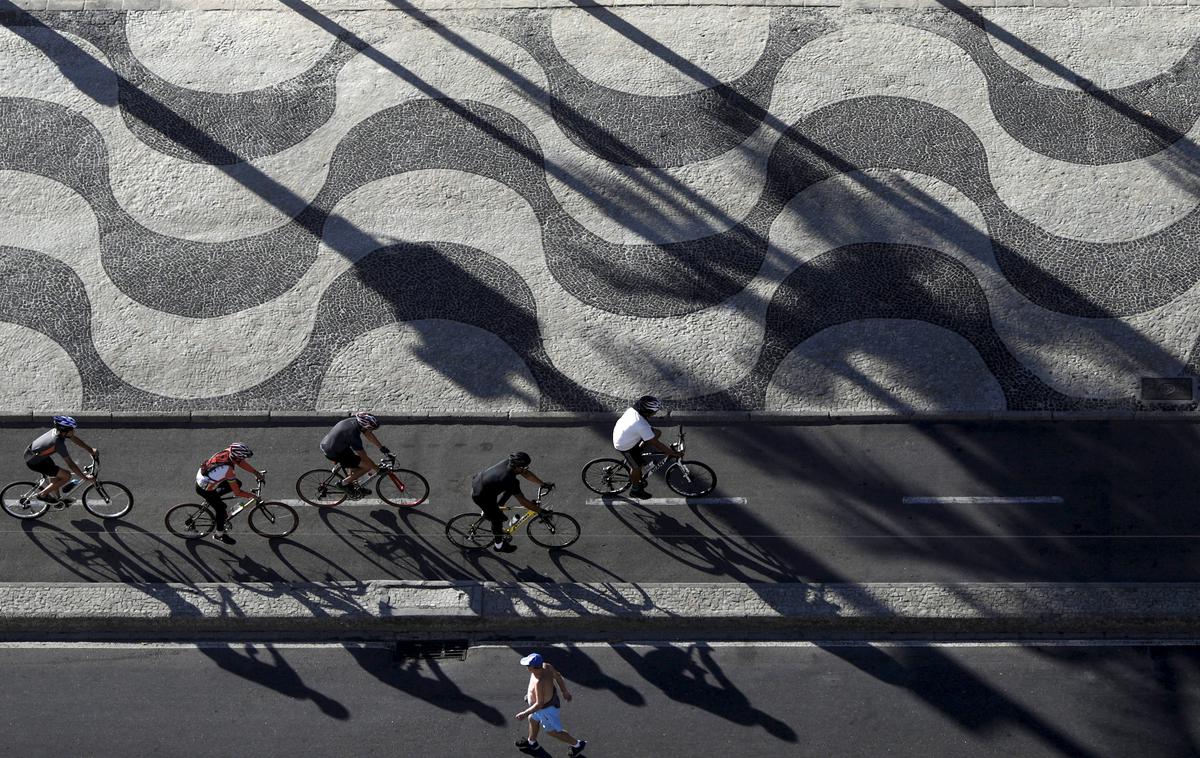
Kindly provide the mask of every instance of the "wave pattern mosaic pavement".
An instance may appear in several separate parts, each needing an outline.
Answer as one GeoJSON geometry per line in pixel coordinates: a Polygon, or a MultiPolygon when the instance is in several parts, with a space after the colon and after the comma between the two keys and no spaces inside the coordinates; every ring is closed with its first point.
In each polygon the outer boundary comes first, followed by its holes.
{"type": "MultiPolygon", "coordinates": [[[[0,318],[71,356],[86,409],[338,408],[339,393],[371,405],[355,382],[355,354],[361,354],[362,386],[380,387],[380,411],[487,408],[606,410],[646,391],[664,395],[672,407],[702,409],[838,408],[839,398],[872,397],[872,409],[1135,409],[1142,376],[1187,376],[1196,371],[1200,296],[1200,149],[1200,14],[1166,8],[1077,10],[1080,39],[1112,26],[1112,14],[1141,13],[1139,34],[1108,42],[1105,56],[1053,58],[1035,33],[1010,31],[1005,12],[676,9],[595,9],[442,14],[245,12],[226,30],[213,20],[171,35],[181,60],[201,67],[237,34],[278,38],[278,75],[264,55],[262,86],[184,87],[162,50],[142,61],[130,34],[171,31],[172,18],[122,13],[9,13],[0,34],[0,262],[7,296],[0,318]],[[1095,84],[1165,47],[1168,66],[1106,91],[1095,84]],[[391,393],[381,375],[406,373],[406,363],[441,372],[447,380],[391,393]],[[703,25],[728,23],[733,12],[746,32],[744,47],[720,35],[706,48],[703,25]],[[890,325],[909,342],[902,351],[861,335],[890,325]],[[618,58],[626,75],[609,77],[591,56],[618,58]],[[1043,68],[1057,83],[1031,77],[1025,64],[1043,68]],[[481,364],[477,355],[500,357],[507,368],[481,364]]],[[[46,399],[10,378],[0,397],[9,408],[43,407],[46,399]]]]}

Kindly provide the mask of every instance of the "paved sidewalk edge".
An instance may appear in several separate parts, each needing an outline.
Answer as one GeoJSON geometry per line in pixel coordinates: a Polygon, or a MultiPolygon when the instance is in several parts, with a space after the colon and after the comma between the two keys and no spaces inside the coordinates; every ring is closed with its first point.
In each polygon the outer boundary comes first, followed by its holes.
{"type": "MultiPolygon", "coordinates": [[[[996,8],[1009,9],[1078,8],[1082,9],[1196,5],[1195,0],[1127,0],[961,0],[957,2],[938,0],[411,0],[307,0],[306,5],[318,12],[393,12],[408,13],[447,10],[521,10],[645,6],[731,6],[738,7],[791,6],[844,8],[848,10],[867,10],[881,8],[951,9],[964,6],[985,11],[996,8]]],[[[294,6],[280,0],[11,0],[10,13],[15,9],[34,11],[89,11],[113,13],[123,11],[265,11],[294,12],[294,6]]]]}
{"type": "MultiPolygon", "coordinates": [[[[718,425],[750,422],[779,425],[895,424],[990,422],[1126,422],[1131,421],[1200,422],[1200,410],[1164,410],[1151,411],[1007,411],[985,412],[888,412],[866,411],[811,412],[761,411],[672,411],[654,420],[667,424],[718,425]]],[[[55,411],[0,413],[0,427],[46,424],[54,413],[66,413],[89,425],[103,426],[180,425],[214,426],[257,425],[319,425],[350,415],[350,411],[309,412],[305,411],[202,411],[118,412],[61,410],[55,411]]],[[[581,426],[612,423],[621,412],[501,411],[474,413],[435,413],[377,414],[384,424],[493,424],[581,426]]]]}
{"type": "Polygon", "coordinates": [[[1200,583],[879,583],[861,584],[593,583],[560,584],[424,581],[381,581],[364,583],[236,584],[0,583],[0,635],[193,635],[201,633],[294,634],[321,636],[458,635],[481,639],[512,638],[644,638],[648,635],[704,636],[774,634],[793,636],[870,632],[888,634],[1067,634],[1194,633],[1200,630],[1200,583]]]}

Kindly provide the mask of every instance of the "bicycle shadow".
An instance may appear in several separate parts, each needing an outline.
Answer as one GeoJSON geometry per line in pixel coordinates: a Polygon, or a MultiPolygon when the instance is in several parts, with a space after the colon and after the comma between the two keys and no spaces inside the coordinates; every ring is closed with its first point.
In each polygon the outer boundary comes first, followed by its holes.
{"type": "Polygon", "coordinates": [[[404,513],[407,530],[402,530],[395,512],[383,508],[371,512],[372,522],[359,517],[346,510],[335,508],[319,508],[318,517],[344,544],[373,566],[388,576],[398,579],[434,579],[461,580],[474,578],[439,552],[431,542],[411,522],[416,519],[428,520],[441,526],[445,523],[430,514],[408,509],[404,513]]]}

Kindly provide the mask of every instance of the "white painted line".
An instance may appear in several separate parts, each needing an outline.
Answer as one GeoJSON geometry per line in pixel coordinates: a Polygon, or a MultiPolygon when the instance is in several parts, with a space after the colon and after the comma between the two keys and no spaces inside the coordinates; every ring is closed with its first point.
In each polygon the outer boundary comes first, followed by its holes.
{"type": "MultiPolygon", "coordinates": [[[[377,499],[351,500],[347,500],[335,506],[313,506],[308,503],[298,499],[286,499],[277,501],[295,507],[315,508],[328,509],[337,509],[356,506],[363,507],[378,507],[382,506],[391,508],[396,507],[377,499]]],[[[426,500],[417,507],[422,507],[429,505],[430,501],[426,500]]],[[[408,508],[413,506],[398,506],[402,508],[408,508]]]]}
{"type": "Polygon", "coordinates": [[[903,497],[902,503],[906,505],[927,505],[950,504],[982,505],[991,504],[1064,504],[1064,498],[1057,496],[1024,496],[1012,497],[990,496],[922,497],[903,497]]]}
{"type": "Polygon", "coordinates": [[[691,498],[676,497],[672,498],[657,498],[639,499],[619,495],[588,499],[584,504],[588,506],[597,506],[621,503],[634,503],[646,505],[744,505],[748,504],[747,498],[741,497],[706,498],[707,497],[691,498]]]}

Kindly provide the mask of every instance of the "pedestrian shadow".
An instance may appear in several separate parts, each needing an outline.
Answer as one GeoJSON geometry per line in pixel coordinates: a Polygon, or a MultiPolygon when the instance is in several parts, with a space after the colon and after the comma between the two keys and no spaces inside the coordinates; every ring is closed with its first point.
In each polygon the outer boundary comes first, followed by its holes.
{"type": "Polygon", "coordinates": [[[712,649],[700,643],[685,648],[674,646],[654,647],[643,655],[626,645],[616,645],[612,649],[640,675],[672,700],[701,709],[737,724],[761,727],[776,739],[786,742],[798,742],[798,735],[789,725],[753,706],[749,699],[725,674],[712,655],[712,649]]]}
{"type": "Polygon", "coordinates": [[[227,646],[200,646],[198,650],[224,670],[296,700],[311,700],[327,716],[340,720],[347,720],[351,714],[343,704],[304,684],[300,676],[273,645],[259,646],[245,644],[244,655],[227,646]],[[260,658],[260,649],[265,649],[270,657],[269,661],[260,658]]]}
{"type": "Polygon", "coordinates": [[[454,713],[471,713],[483,721],[494,726],[505,725],[505,718],[498,709],[466,694],[444,672],[440,663],[435,660],[413,660],[395,661],[391,650],[375,647],[350,647],[347,652],[366,671],[383,683],[422,701],[454,713]]]}

